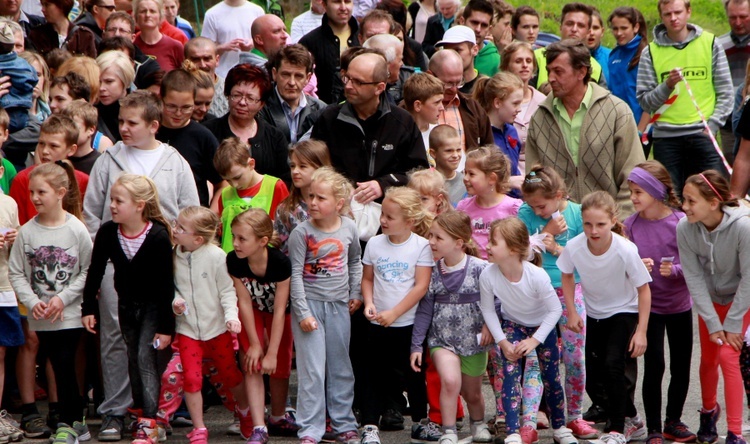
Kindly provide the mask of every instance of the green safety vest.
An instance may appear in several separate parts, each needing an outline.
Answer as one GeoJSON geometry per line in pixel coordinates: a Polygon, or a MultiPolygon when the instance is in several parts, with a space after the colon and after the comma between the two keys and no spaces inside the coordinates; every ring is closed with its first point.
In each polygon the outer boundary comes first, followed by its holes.
{"type": "MultiPolygon", "coordinates": [[[[669,72],[676,67],[681,67],[683,76],[688,82],[698,104],[704,116],[711,116],[714,110],[716,99],[713,81],[712,59],[714,40],[714,35],[704,31],[700,36],[693,40],[681,49],[671,46],[661,46],[651,42],[649,48],[657,83],[662,83],[669,76],[669,72]]],[[[683,88],[675,88],[672,94],[679,92],[675,102],[660,115],[658,122],[674,124],[690,124],[702,121],[687,91],[683,88]]]]}
{"type": "MultiPolygon", "coordinates": [[[[539,48],[533,51],[537,63],[538,71],[537,81],[535,88],[539,89],[540,86],[548,81],[548,73],[546,69],[546,57],[545,48],[539,48]]],[[[591,80],[598,83],[602,74],[602,68],[598,61],[591,55],[591,80]]]]}
{"type": "Polygon", "coordinates": [[[260,208],[270,215],[270,211],[273,200],[275,187],[279,179],[269,175],[264,175],[258,193],[249,200],[249,201],[239,196],[236,189],[230,186],[224,188],[221,195],[223,210],[221,216],[222,228],[222,236],[221,247],[227,253],[233,251],[231,224],[235,217],[247,210],[251,208],[260,208]]]}

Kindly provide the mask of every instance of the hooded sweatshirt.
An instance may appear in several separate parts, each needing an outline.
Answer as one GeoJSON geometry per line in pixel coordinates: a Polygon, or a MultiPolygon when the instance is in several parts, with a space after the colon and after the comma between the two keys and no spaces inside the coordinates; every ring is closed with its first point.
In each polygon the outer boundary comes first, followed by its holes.
{"type": "Polygon", "coordinates": [[[714,230],[709,232],[702,223],[689,223],[686,217],[677,224],[677,234],[678,246],[685,279],[694,301],[696,310],[706,324],[710,334],[723,330],[735,333],[742,333],[743,317],[750,306],[750,270],[746,271],[741,268],[743,263],[747,269],[750,262],[750,207],[723,207],[724,217],[714,230]],[[723,305],[732,304],[723,324],[720,320],[712,303],[723,305]]]}
{"type": "Polygon", "coordinates": [[[640,35],[636,35],[631,41],[624,45],[618,45],[610,52],[608,62],[606,66],[609,74],[607,78],[610,90],[613,94],[627,103],[630,106],[637,124],[640,119],[643,111],[635,96],[638,70],[638,66],[628,70],[629,64],[637,52],[642,39],[640,35]]]}

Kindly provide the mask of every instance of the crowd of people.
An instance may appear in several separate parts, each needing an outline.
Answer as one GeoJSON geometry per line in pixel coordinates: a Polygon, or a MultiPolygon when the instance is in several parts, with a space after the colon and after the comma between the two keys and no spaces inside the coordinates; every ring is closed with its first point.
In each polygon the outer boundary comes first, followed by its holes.
{"type": "Polygon", "coordinates": [[[0,400],[17,415],[0,410],[0,444],[47,437],[55,444],[75,444],[94,439],[84,413],[92,402],[101,421],[95,439],[150,444],[167,441],[173,422],[189,423],[191,444],[210,441],[204,414],[205,395],[217,396],[233,420],[228,430],[252,444],[265,444],[274,436],[298,437],[300,443],[380,444],[380,430],[403,430],[408,414],[412,444],[456,444],[464,423],[476,443],[537,444],[539,427],[550,427],[556,444],[596,439],[605,444],[719,441],[717,423],[723,410],[727,418],[726,444],[742,444],[744,394],[750,404],[750,269],[750,207],[743,200],[750,187],[750,112],[743,113],[750,91],[750,0],[724,0],[730,32],[719,37],[690,22],[691,0],[654,0],[660,19],[650,35],[643,13],[628,5],[604,13],[585,3],[568,3],[555,12],[493,0],[310,0],[310,10],[293,19],[289,35],[278,1],[223,0],[205,12],[199,34],[180,16],[178,0],[43,0],[0,0],[0,298],[0,400]],[[699,427],[694,433],[683,421],[693,350],[693,307],[699,318],[701,407],[699,427]],[[636,408],[637,358],[643,356],[643,419],[636,408]],[[559,35],[540,31],[540,16],[559,16],[559,35]],[[481,381],[488,374],[495,401],[486,413],[481,381]],[[610,50],[600,43],[608,27],[618,44],[610,50]],[[49,398],[46,417],[35,401],[40,390],[49,398]],[[716,400],[720,369],[724,379],[725,405],[716,400]],[[298,375],[295,406],[289,380],[294,367],[298,375]],[[666,361],[670,362],[669,390],[661,393],[666,361]]]}

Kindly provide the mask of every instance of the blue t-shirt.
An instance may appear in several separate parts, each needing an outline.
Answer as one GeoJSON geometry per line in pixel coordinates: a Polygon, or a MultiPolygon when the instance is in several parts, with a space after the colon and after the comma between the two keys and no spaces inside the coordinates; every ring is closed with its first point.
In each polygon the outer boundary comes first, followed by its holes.
{"type": "MultiPolygon", "coordinates": [[[[518,165],[520,157],[521,146],[521,142],[517,131],[513,125],[505,123],[502,128],[491,127],[493,135],[494,142],[507,157],[510,161],[510,172],[511,176],[517,176],[522,174],[519,169],[518,165]]],[[[522,198],[520,190],[513,189],[507,195],[516,198],[522,198]]]]}

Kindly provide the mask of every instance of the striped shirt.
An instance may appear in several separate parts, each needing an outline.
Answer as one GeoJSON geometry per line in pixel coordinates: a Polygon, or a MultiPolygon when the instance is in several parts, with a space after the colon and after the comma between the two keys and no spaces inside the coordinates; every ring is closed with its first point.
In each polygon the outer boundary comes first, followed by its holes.
{"type": "Polygon", "coordinates": [[[117,235],[121,247],[128,260],[132,260],[139,250],[152,226],[153,226],[153,222],[149,222],[140,233],[133,237],[126,236],[122,231],[122,226],[118,227],[117,235]]]}

